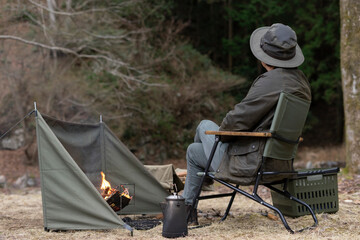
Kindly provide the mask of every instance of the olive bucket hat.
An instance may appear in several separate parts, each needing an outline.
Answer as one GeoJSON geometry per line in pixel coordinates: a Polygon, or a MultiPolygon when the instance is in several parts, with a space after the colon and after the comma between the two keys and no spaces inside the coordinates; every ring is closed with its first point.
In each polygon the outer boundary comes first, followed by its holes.
{"type": "Polygon", "coordinates": [[[288,26],[280,23],[276,23],[269,27],[261,27],[255,30],[252,34],[250,38],[250,47],[252,52],[256,58],[265,63],[272,66],[279,67],[288,68],[292,68],[300,66],[304,61],[304,57],[300,47],[297,43],[297,37],[295,32],[288,26]]]}

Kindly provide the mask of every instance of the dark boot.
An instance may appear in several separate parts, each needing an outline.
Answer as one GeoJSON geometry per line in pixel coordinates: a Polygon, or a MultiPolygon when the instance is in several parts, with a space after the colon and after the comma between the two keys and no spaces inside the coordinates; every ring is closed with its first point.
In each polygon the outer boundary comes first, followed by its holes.
{"type": "Polygon", "coordinates": [[[197,209],[192,207],[192,205],[186,205],[187,219],[188,226],[189,225],[199,225],[198,220],[197,213],[197,209]]]}

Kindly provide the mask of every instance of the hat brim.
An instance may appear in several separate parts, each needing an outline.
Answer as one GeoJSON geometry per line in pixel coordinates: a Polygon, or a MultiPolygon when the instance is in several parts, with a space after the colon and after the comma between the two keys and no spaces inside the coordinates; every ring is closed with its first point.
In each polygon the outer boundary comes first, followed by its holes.
{"type": "Polygon", "coordinates": [[[288,60],[280,60],[272,57],[267,54],[261,49],[260,44],[261,39],[270,27],[260,27],[253,32],[250,38],[250,47],[253,54],[257,59],[269,65],[277,67],[290,68],[298,67],[299,66],[304,62],[304,57],[301,49],[299,45],[297,43],[296,48],[296,53],[294,57],[288,60]]]}

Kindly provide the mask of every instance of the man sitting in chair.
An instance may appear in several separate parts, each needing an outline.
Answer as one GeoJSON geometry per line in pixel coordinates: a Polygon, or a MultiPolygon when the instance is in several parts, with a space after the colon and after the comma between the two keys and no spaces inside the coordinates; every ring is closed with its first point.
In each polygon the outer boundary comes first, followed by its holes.
{"type": "MultiPolygon", "coordinates": [[[[268,27],[262,27],[255,30],[252,34],[250,40],[250,47],[253,54],[267,71],[256,78],[244,99],[234,107],[234,109],[227,113],[220,126],[210,120],[204,120],[198,125],[194,141],[187,149],[187,176],[183,196],[188,207],[188,222],[197,224],[197,211],[191,207],[201,182],[201,177],[196,174],[204,171],[208,159],[215,140],[214,136],[205,134],[205,130],[222,131],[247,131],[258,132],[268,131],[271,125],[279,95],[283,91],[310,101],[311,97],[310,84],[301,70],[297,69],[305,60],[297,41],[296,33],[288,26],[278,23],[268,27]]],[[[243,185],[253,184],[257,171],[260,165],[266,139],[250,138],[245,137],[235,142],[220,142],[215,153],[210,170],[227,180],[234,178],[243,185]]],[[[278,162],[274,159],[266,163],[269,169],[286,170],[292,170],[292,166],[278,162]]]]}

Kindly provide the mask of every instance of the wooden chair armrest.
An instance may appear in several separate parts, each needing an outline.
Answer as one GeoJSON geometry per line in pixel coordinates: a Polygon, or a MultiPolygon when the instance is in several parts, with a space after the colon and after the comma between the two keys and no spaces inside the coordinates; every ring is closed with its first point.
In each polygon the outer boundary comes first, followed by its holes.
{"type": "MultiPolygon", "coordinates": [[[[238,136],[255,137],[272,137],[272,133],[268,132],[242,132],[224,131],[205,131],[205,134],[210,135],[227,136],[238,136]]],[[[303,140],[303,138],[301,136],[299,139],[299,142],[302,142],[303,140]]]]}

